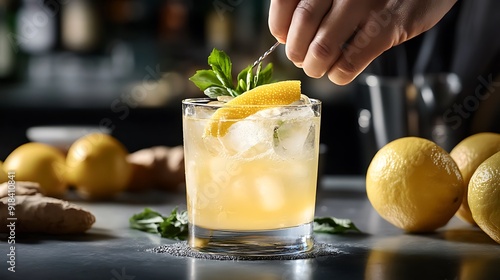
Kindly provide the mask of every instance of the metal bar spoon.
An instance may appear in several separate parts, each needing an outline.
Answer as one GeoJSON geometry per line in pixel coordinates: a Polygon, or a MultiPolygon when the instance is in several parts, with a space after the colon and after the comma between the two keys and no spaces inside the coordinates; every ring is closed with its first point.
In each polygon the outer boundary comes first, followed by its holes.
{"type": "Polygon", "coordinates": [[[252,69],[256,67],[258,65],[268,56],[281,44],[278,42],[277,42],[268,50],[254,62],[252,66],[252,69]]]}

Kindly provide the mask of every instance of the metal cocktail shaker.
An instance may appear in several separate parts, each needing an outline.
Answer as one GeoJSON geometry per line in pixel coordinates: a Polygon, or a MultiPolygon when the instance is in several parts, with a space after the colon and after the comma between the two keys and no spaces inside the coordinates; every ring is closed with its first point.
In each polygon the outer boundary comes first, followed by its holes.
{"type": "Polygon", "coordinates": [[[458,142],[463,132],[464,126],[456,129],[445,121],[444,112],[450,107],[461,90],[461,85],[459,77],[452,73],[440,73],[436,74],[415,75],[412,80],[400,77],[387,77],[369,74],[359,75],[357,84],[358,104],[358,123],[361,146],[364,156],[364,167],[367,167],[371,159],[379,149],[391,141],[406,136],[419,136],[433,141],[449,152],[458,142]]]}

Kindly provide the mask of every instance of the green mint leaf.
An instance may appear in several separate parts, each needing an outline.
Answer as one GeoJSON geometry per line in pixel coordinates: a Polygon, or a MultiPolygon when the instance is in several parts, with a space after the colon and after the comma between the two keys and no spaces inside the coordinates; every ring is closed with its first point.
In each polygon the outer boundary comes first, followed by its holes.
{"type": "Polygon", "coordinates": [[[212,70],[198,70],[193,76],[188,79],[193,82],[201,91],[204,91],[209,88],[214,86],[219,87],[223,87],[223,85],[212,70]]]}
{"type": "Polygon", "coordinates": [[[232,97],[236,97],[237,96],[241,94],[239,93],[233,89],[227,89],[230,94],[232,97]]]}
{"type": "Polygon", "coordinates": [[[250,65],[244,69],[238,74],[237,79],[240,80],[245,80],[247,76],[247,73],[251,71],[252,71],[251,65],[250,65]]]}
{"type": "Polygon", "coordinates": [[[254,88],[253,81],[253,74],[252,69],[250,69],[247,71],[246,80],[246,84],[247,86],[246,91],[248,91],[253,88],[254,88]]]}
{"type": "Polygon", "coordinates": [[[172,211],[169,217],[166,218],[165,221],[160,224],[158,228],[160,233],[162,237],[179,240],[186,240],[188,236],[188,220],[187,211],[178,212],[177,207],[175,207],[172,211]]]}
{"type": "Polygon", "coordinates": [[[246,91],[249,86],[247,84],[247,76],[249,75],[249,71],[251,74],[252,69],[251,65],[247,67],[240,72],[237,77],[238,84],[236,90],[239,94],[240,94],[246,91]]]}
{"type": "Polygon", "coordinates": [[[224,96],[231,95],[227,88],[223,87],[216,86],[212,86],[204,90],[204,94],[211,98],[216,98],[219,96],[224,96]]]}
{"type": "Polygon", "coordinates": [[[237,92],[241,92],[241,93],[245,91],[246,87],[246,83],[245,80],[241,79],[239,79],[238,82],[238,86],[236,90],[237,92]]]}
{"type": "Polygon", "coordinates": [[[228,55],[224,52],[218,50],[214,48],[212,52],[208,58],[208,62],[217,78],[225,87],[229,88],[233,88],[232,81],[232,64],[230,59],[228,55]]]}
{"type": "Polygon", "coordinates": [[[133,215],[129,220],[129,224],[131,228],[151,233],[158,233],[158,225],[162,223],[165,219],[159,213],[154,211],[149,208],[144,208],[143,212],[133,215]]]}
{"type": "Polygon", "coordinates": [[[262,63],[259,63],[257,67],[256,73],[254,77],[253,85],[256,86],[258,84],[259,80],[260,72],[262,68],[262,63]]]}
{"type": "Polygon", "coordinates": [[[273,72],[273,64],[271,63],[269,63],[266,67],[258,72],[258,79],[256,80],[255,87],[266,84],[271,83],[273,72]]]}
{"type": "Polygon", "coordinates": [[[340,219],[332,217],[316,217],[314,220],[314,224],[313,228],[314,232],[321,233],[336,234],[343,233],[347,231],[361,232],[354,224],[351,220],[347,219],[340,219]]]}
{"type": "Polygon", "coordinates": [[[142,212],[134,215],[128,220],[131,228],[151,233],[159,234],[163,237],[178,240],[183,240],[187,239],[188,233],[188,220],[187,211],[178,211],[176,206],[171,212],[169,216],[165,217],[149,208],[145,208],[142,212]]]}

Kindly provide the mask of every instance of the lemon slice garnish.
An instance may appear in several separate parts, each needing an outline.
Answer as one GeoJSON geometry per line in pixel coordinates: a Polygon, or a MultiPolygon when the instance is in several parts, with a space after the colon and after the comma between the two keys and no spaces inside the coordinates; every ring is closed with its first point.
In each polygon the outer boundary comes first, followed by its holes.
{"type": "Polygon", "coordinates": [[[212,116],[205,129],[204,136],[223,137],[227,132],[230,126],[238,121],[256,113],[261,110],[271,107],[290,104],[301,99],[301,81],[291,80],[262,85],[248,91],[243,94],[238,96],[226,103],[224,107],[219,108],[212,116]]]}

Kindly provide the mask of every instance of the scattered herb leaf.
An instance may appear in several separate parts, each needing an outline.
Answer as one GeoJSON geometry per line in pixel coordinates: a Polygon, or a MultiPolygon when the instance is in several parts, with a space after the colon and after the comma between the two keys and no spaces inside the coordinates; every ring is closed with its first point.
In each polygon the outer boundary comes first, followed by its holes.
{"type": "Polygon", "coordinates": [[[149,208],[144,208],[143,212],[133,215],[129,220],[130,227],[136,229],[152,233],[158,233],[158,225],[164,221],[163,217],[158,213],[154,211],[149,208]]]}
{"type": "Polygon", "coordinates": [[[178,212],[176,206],[172,211],[169,217],[166,218],[159,226],[159,230],[162,237],[173,239],[186,240],[188,236],[188,220],[187,211],[178,212]]]}
{"type": "Polygon", "coordinates": [[[188,225],[187,211],[177,211],[178,207],[174,207],[169,217],[165,217],[149,208],[145,208],[142,212],[134,215],[128,220],[131,228],[151,233],[159,233],[162,237],[179,240],[183,240],[187,239],[188,229],[188,225]]]}
{"type": "Polygon", "coordinates": [[[333,234],[343,233],[347,231],[361,232],[354,224],[351,220],[347,219],[341,219],[333,217],[318,217],[314,219],[314,224],[313,228],[314,232],[320,233],[324,233],[333,234]]]}

